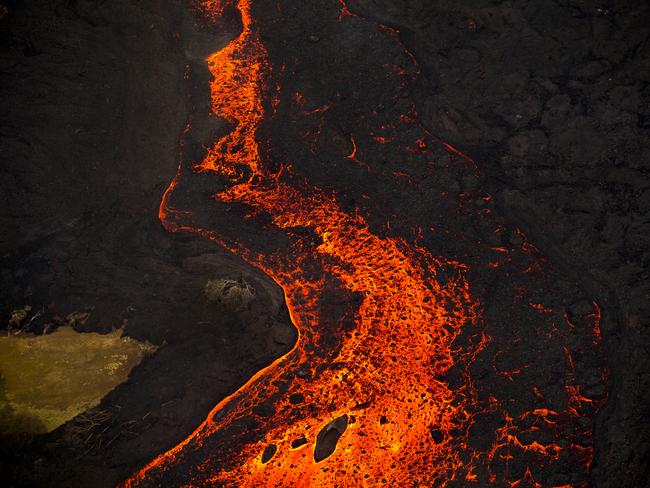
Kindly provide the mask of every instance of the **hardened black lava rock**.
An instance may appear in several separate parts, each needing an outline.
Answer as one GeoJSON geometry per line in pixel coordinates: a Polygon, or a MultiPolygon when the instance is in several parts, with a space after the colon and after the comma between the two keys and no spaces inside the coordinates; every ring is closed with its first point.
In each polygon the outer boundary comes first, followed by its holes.
{"type": "MultiPolygon", "coordinates": [[[[0,203],[0,313],[5,327],[13,310],[29,305],[42,314],[28,325],[31,332],[41,333],[68,313],[80,310],[91,312],[83,331],[106,331],[125,323],[125,334],[160,346],[157,354],[134,370],[129,380],[108,395],[97,409],[109,414],[80,441],[78,420],[38,439],[3,438],[0,477],[8,477],[7,486],[111,486],[157,454],[183,440],[219,400],[236,389],[257,370],[291,348],[295,337],[280,290],[264,275],[213,244],[194,236],[167,233],[156,219],[161,196],[177,169],[180,137],[191,115],[208,111],[209,96],[204,56],[225,45],[238,31],[238,17],[230,10],[218,25],[199,22],[183,0],[38,0],[29,2],[0,0],[0,203]],[[212,279],[244,280],[258,292],[250,310],[229,309],[205,295],[206,284],[212,279]],[[187,65],[193,77],[184,80],[187,65]]],[[[414,102],[420,120],[433,134],[473,157],[480,169],[480,178],[445,176],[439,183],[453,193],[481,189],[493,197],[488,205],[519,227],[565,278],[575,283],[601,306],[603,340],[611,370],[606,407],[597,415],[591,483],[594,487],[645,486],[649,473],[650,366],[648,358],[650,196],[648,111],[650,106],[650,12],[647,2],[503,1],[348,0],[352,13],[389,27],[419,65],[419,75],[408,82],[408,98],[414,102]]],[[[347,88],[340,103],[362,111],[369,107],[406,112],[409,102],[372,98],[386,82],[380,67],[403,62],[402,51],[368,28],[345,31],[352,46],[385,42],[372,56],[355,58],[355,78],[325,69],[320,80],[295,77],[288,82],[305,89],[315,108],[327,101],[338,82],[347,88]]],[[[273,62],[292,52],[310,52],[309,63],[325,62],[341,26],[322,22],[321,10],[337,8],[338,0],[299,2],[256,1],[256,16],[278,22],[278,3],[292,12],[279,35],[270,28],[263,38],[273,62]]],[[[328,162],[350,154],[349,133],[364,129],[349,111],[323,133],[316,146],[324,165],[312,175],[321,186],[341,185],[344,205],[355,209],[364,168],[346,169],[347,181],[328,162]]],[[[290,132],[304,122],[269,129],[278,156],[298,154],[290,132]]],[[[200,126],[183,151],[200,153],[205,138],[228,129],[224,123],[213,121],[200,126]]],[[[399,213],[415,198],[408,189],[386,188],[383,199],[399,213]]],[[[517,232],[490,244],[520,246],[517,232]]],[[[362,184],[382,195],[382,182],[368,179],[362,184]]],[[[570,473],[558,473],[548,482],[570,480],[570,473]]],[[[579,316],[582,295],[569,300],[579,316]]],[[[591,393],[604,394],[594,380],[591,393]]]]}

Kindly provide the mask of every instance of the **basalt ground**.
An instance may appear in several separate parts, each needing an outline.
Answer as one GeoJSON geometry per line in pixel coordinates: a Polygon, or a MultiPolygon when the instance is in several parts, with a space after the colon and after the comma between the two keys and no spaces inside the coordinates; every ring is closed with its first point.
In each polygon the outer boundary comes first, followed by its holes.
{"type": "MultiPolygon", "coordinates": [[[[40,334],[64,322],[61,318],[75,311],[90,312],[90,320],[75,326],[81,331],[106,332],[123,325],[128,336],[157,345],[159,351],[133,371],[129,380],[110,393],[97,409],[44,437],[5,437],[1,470],[13,486],[110,486],[185,438],[223,397],[235,390],[255,372],[290,349],[296,339],[281,291],[266,275],[209,242],[189,234],[165,232],[156,217],[162,194],[176,171],[184,129],[189,118],[208,111],[210,75],[203,59],[234,37],[241,26],[234,10],[216,25],[203,22],[180,1],[4,3],[0,11],[3,42],[2,95],[2,312],[8,325],[12,311],[28,305],[39,314],[26,332],[40,334]],[[254,288],[256,297],[247,307],[212,299],[205,285],[225,278],[254,288]]],[[[608,401],[595,418],[592,486],[642,486],[648,475],[648,255],[650,180],[647,172],[650,63],[647,7],[641,2],[594,3],[502,2],[429,2],[347,1],[350,10],[364,19],[341,34],[340,24],[323,22],[321,2],[293,5],[265,0],[255,5],[257,19],[267,19],[261,36],[274,66],[295,58],[306,73],[319,73],[319,78],[280,76],[283,97],[306,94],[306,100],[327,102],[335,86],[351,108],[363,111],[384,83],[385,65],[399,64],[398,53],[373,49],[368,37],[378,23],[396,30],[395,40],[411,52],[421,71],[407,87],[424,124],[438,137],[471,156],[480,168],[479,176],[448,174],[420,196],[409,185],[386,185],[367,177],[362,166],[347,170],[344,184],[330,167],[313,168],[313,179],[322,187],[337,186],[350,210],[360,205],[361,194],[374,191],[401,217],[393,231],[409,236],[411,223],[432,220],[417,203],[442,189],[467,194],[466,243],[449,244],[442,236],[429,240],[450,257],[465,256],[484,225],[469,218],[488,209],[508,226],[489,246],[513,251],[531,242],[549,262],[555,284],[525,283],[531,296],[541,289],[540,302],[576,317],[590,314],[593,299],[600,307],[603,350],[612,373],[604,387],[594,380],[591,393],[608,401]],[[340,72],[313,68],[339,53],[348,55],[340,72]]],[[[364,129],[350,126],[356,115],[348,111],[326,128],[315,144],[322,161],[347,161],[352,168],[350,133],[364,129]]],[[[310,128],[285,112],[285,126],[266,126],[277,160],[309,157],[310,143],[297,148],[296,138],[310,128]]],[[[495,281],[480,273],[472,277],[477,288],[491,291],[482,295],[486,316],[495,324],[511,320],[500,304],[509,295],[505,278],[495,281]]],[[[201,152],[205,139],[229,129],[225,124],[200,124],[200,117],[183,150],[201,152]]],[[[527,323],[523,318],[518,328],[500,327],[502,341],[511,341],[527,323]]],[[[380,161],[381,150],[366,150],[359,144],[358,160],[380,161]]],[[[479,246],[477,262],[491,262],[492,256],[479,246]]],[[[371,215],[368,222],[379,228],[386,215],[371,215]]],[[[474,372],[477,377],[491,376],[491,365],[474,372]]],[[[399,101],[383,108],[400,114],[399,101]]]]}

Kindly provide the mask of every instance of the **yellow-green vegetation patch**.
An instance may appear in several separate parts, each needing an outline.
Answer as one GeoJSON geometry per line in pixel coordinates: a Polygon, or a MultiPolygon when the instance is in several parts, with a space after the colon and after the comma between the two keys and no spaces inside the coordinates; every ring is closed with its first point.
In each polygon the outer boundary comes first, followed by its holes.
{"type": "Polygon", "coordinates": [[[97,405],[108,392],[127,379],[130,372],[146,355],[156,350],[150,343],[144,343],[122,336],[122,330],[116,330],[108,334],[88,333],[78,333],[71,327],[65,326],[50,334],[38,336],[8,335],[0,338],[0,433],[42,433],[49,432],[84,411],[97,405]]]}

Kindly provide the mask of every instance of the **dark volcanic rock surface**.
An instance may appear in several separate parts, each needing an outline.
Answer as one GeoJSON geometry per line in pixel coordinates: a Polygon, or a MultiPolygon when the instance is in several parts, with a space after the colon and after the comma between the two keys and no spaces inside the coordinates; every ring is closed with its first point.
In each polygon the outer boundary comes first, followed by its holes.
{"type": "MultiPolygon", "coordinates": [[[[295,339],[279,291],[266,277],[224,251],[196,237],[165,233],[155,218],[161,195],[176,170],[179,140],[189,113],[205,110],[207,73],[194,82],[204,95],[188,99],[182,73],[186,64],[200,73],[203,56],[228,40],[230,32],[198,25],[181,0],[91,2],[80,0],[1,3],[9,13],[0,13],[2,71],[0,196],[4,210],[0,219],[0,311],[7,320],[11,310],[28,304],[43,314],[29,326],[37,333],[71,311],[90,310],[91,318],[83,330],[108,330],[126,321],[126,334],[161,346],[158,353],[135,370],[129,382],[112,392],[97,410],[98,426],[79,437],[92,419],[84,417],[30,446],[29,454],[10,444],[3,453],[3,474],[15,465],[14,484],[108,486],[185,437],[219,400],[242,384],[251,374],[290,348],[295,339]],[[245,279],[259,292],[249,311],[229,310],[207,300],[203,290],[209,279],[245,279]]],[[[498,210],[516,222],[560,271],[598,299],[603,311],[603,334],[612,370],[610,400],[599,416],[595,436],[594,487],[644,486],[648,478],[650,385],[648,357],[650,196],[648,109],[650,105],[650,14],[646,2],[488,1],[453,2],[349,0],[349,8],[364,17],[400,30],[399,39],[414,55],[422,72],[410,88],[421,121],[431,132],[473,157],[481,168],[481,185],[493,195],[498,210]]],[[[319,27],[318,2],[295,6],[284,32],[326,65],[328,30],[319,27]]],[[[340,178],[339,170],[327,164],[350,153],[349,134],[358,129],[350,111],[316,143],[324,166],[315,176],[324,187],[340,178]]],[[[380,63],[351,58],[360,71],[358,93],[350,92],[349,107],[363,112],[364,94],[374,91],[380,63]]],[[[381,48],[389,64],[403,65],[402,51],[382,38],[372,39],[371,30],[346,33],[359,51],[381,48]]],[[[291,82],[316,108],[333,96],[338,78],[323,86],[297,76],[291,82]]],[[[392,188],[385,192],[388,205],[409,201],[392,188]]],[[[449,179],[451,191],[474,186],[476,182],[449,179]]],[[[203,138],[197,134],[186,150],[200,148],[203,138]]],[[[280,157],[297,149],[274,147],[280,157]]],[[[224,128],[205,126],[205,136],[224,128]]],[[[381,181],[371,182],[378,194],[382,194],[381,181]]],[[[273,10],[268,0],[259,8],[273,10]]]]}
{"type": "Polygon", "coordinates": [[[648,127],[650,60],[650,8],[646,2],[511,2],[488,1],[454,2],[409,2],[405,9],[390,1],[354,0],[349,4],[401,30],[403,40],[422,66],[419,101],[422,120],[436,134],[472,156],[478,163],[501,210],[521,226],[536,245],[604,304],[604,332],[613,372],[610,400],[599,418],[595,441],[594,486],[615,486],[625,479],[625,486],[644,486],[648,479],[650,380],[648,327],[650,287],[648,283],[649,248],[650,134],[648,127]]]}

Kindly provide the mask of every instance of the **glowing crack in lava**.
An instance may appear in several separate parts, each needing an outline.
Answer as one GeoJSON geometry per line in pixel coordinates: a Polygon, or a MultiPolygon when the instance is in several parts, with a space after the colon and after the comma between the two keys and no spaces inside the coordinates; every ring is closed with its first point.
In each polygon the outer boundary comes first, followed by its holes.
{"type": "MultiPolygon", "coordinates": [[[[305,183],[297,184],[286,165],[275,171],[265,162],[256,133],[265,116],[263,103],[271,67],[251,13],[251,0],[236,1],[242,20],[242,31],[227,46],[206,58],[212,76],[211,97],[213,114],[228,121],[234,128],[208,148],[204,159],[189,169],[195,173],[217,174],[228,184],[213,199],[248,209],[250,215],[268,215],[270,227],[284,234],[288,243],[281,251],[266,252],[192,223],[192,212],[176,210],[170,201],[188,169],[182,167],[164,195],[158,215],[168,230],[194,232],[224,245],[267,273],[283,288],[292,320],[300,335],[294,349],[252,377],[242,388],[218,404],[204,421],[184,442],[158,457],[126,481],[123,485],[244,486],[396,486],[443,485],[452,480],[474,481],[473,465],[479,459],[466,443],[472,420],[473,386],[467,375],[463,384],[450,387],[444,377],[453,365],[470,361],[483,346],[483,342],[461,349],[453,344],[464,329],[477,326],[481,305],[471,296],[464,265],[431,255],[427,250],[401,239],[375,235],[361,215],[344,212],[335,197],[305,183]]],[[[515,419],[508,418],[486,458],[500,457],[502,450],[519,442],[518,448],[554,456],[553,444],[522,444],[515,435],[515,419]]],[[[203,1],[202,10],[208,15],[221,15],[227,0],[203,1]]]]}

